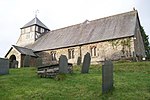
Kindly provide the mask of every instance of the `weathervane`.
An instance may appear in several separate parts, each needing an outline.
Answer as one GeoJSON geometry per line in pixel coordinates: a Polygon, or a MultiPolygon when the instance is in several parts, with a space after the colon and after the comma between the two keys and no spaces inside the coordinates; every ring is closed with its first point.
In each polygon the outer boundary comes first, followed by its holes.
{"type": "Polygon", "coordinates": [[[38,8],[35,12],[34,10],[35,16],[36,18],[37,16],[37,15],[39,12],[38,8]]]}

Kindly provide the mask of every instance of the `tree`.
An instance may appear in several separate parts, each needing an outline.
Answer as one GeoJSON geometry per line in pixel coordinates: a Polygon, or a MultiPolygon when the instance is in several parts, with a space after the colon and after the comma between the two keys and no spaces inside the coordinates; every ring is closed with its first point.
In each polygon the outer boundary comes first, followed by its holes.
{"type": "Polygon", "coordinates": [[[149,39],[149,36],[147,35],[146,34],[143,27],[141,25],[140,29],[143,40],[144,45],[145,49],[145,52],[147,59],[150,59],[150,47],[148,39],[149,39]]]}

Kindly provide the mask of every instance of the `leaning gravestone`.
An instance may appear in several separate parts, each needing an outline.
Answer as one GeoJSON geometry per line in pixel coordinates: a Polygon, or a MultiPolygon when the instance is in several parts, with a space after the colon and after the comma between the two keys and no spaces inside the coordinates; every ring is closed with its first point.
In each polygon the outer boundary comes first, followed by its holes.
{"type": "Polygon", "coordinates": [[[113,89],[113,64],[111,60],[106,60],[104,63],[104,65],[102,65],[102,94],[103,94],[113,89]]]}
{"type": "Polygon", "coordinates": [[[36,61],[36,67],[41,67],[42,65],[42,58],[37,58],[36,61]]]}
{"type": "Polygon", "coordinates": [[[24,58],[23,63],[23,67],[29,67],[30,65],[30,58],[32,58],[28,55],[27,54],[24,58]]]}
{"type": "Polygon", "coordinates": [[[0,75],[10,74],[9,73],[9,60],[7,59],[0,58],[0,75]]]}
{"type": "Polygon", "coordinates": [[[84,59],[82,67],[81,73],[88,73],[89,72],[89,68],[91,60],[90,52],[89,54],[88,51],[84,57],[84,59]]]}
{"type": "Polygon", "coordinates": [[[61,55],[59,59],[59,73],[64,73],[65,74],[69,72],[68,69],[68,60],[66,56],[65,55],[61,55]]]}

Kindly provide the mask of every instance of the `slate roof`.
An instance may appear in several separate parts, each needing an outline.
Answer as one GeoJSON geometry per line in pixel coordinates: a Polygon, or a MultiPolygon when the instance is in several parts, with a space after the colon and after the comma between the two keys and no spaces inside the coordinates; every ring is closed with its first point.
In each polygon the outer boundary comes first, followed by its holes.
{"type": "Polygon", "coordinates": [[[37,57],[37,55],[35,55],[33,50],[31,49],[26,48],[13,45],[14,48],[18,50],[21,54],[28,55],[32,56],[37,57]]]}
{"type": "Polygon", "coordinates": [[[41,22],[36,16],[34,19],[33,19],[22,27],[21,29],[24,28],[34,25],[37,25],[42,27],[46,29],[48,29],[48,27],[41,22]]]}
{"type": "Polygon", "coordinates": [[[86,21],[83,23],[78,24],[55,30],[51,31],[47,33],[41,37],[31,46],[29,47],[35,51],[40,51],[44,50],[61,48],[66,47],[80,45],[84,44],[97,42],[109,40],[126,37],[133,36],[135,32],[136,23],[137,19],[137,11],[132,11],[128,12],[120,14],[107,17],[91,21],[86,21]]]}

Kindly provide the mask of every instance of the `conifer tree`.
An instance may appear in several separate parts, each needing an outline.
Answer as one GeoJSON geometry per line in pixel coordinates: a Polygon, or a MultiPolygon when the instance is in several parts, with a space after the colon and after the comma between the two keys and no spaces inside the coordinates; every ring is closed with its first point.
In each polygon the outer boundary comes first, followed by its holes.
{"type": "Polygon", "coordinates": [[[149,37],[150,36],[146,35],[146,34],[143,27],[141,25],[140,29],[143,40],[144,45],[145,49],[145,52],[147,59],[150,59],[150,48],[149,39],[148,41],[149,37]]]}

